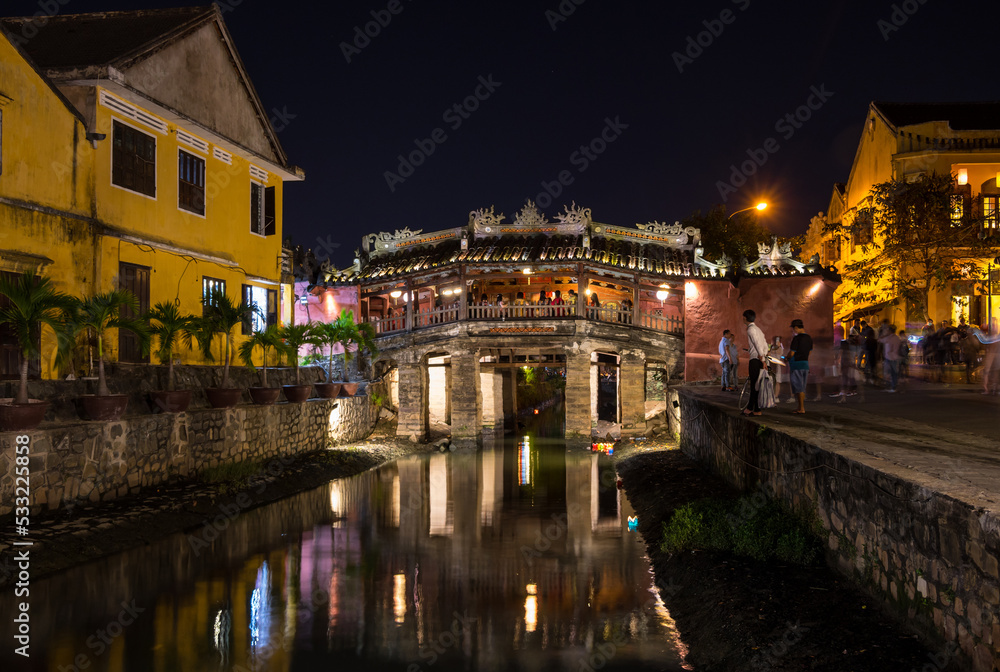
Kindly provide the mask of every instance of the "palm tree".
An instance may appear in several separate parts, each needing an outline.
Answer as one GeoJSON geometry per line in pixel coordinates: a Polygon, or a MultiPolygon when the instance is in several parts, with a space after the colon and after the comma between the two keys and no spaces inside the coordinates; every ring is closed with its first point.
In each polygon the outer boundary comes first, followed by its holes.
{"type": "Polygon", "coordinates": [[[275,349],[281,355],[286,346],[282,342],[276,326],[272,325],[263,330],[255,331],[252,336],[241,344],[239,348],[239,355],[248,368],[255,368],[252,361],[254,348],[260,347],[263,355],[262,380],[262,386],[267,388],[267,355],[269,349],[275,349]]]}
{"type": "Polygon", "coordinates": [[[340,318],[330,323],[314,323],[314,332],[315,344],[320,347],[324,347],[328,348],[327,384],[333,382],[333,351],[335,346],[339,343],[343,343],[347,337],[344,333],[344,330],[340,318]]]}
{"type": "Polygon", "coordinates": [[[168,378],[167,391],[175,391],[174,362],[174,352],[178,339],[190,349],[195,332],[196,326],[195,317],[188,315],[182,315],[176,305],[172,302],[161,302],[156,304],[146,317],[157,323],[149,326],[151,334],[157,336],[158,344],[156,354],[160,362],[168,364],[168,378]]]}
{"type": "Polygon", "coordinates": [[[196,322],[197,339],[204,355],[209,359],[213,359],[211,351],[211,342],[217,334],[224,334],[224,363],[222,388],[229,388],[229,370],[233,352],[232,331],[236,326],[252,319],[255,310],[254,306],[242,302],[235,304],[224,292],[214,289],[208,297],[203,297],[202,302],[205,309],[205,315],[196,322]]]}
{"type": "Polygon", "coordinates": [[[374,327],[369,322],[355,323],[352,310],[344,310],[336,321],[340,326],[343,336],[345,371],[345,379],[347,365],[352,357],[349,348],[350,344],[357,345],[357,351],[360,358],[364,350],[368,351],[373,361],[377,359],[379,353],[376,343],[376,333],[374,327]]]}
{"type": "Polygon", "coordinates": [[[95,295],[78,302],[70,318],[70,335],[75,336],[81,329],[90,329],[96,334],[98,362],[98,388],[96,396],[107,396],[111,394],[107,386],[104,364],[104,348],[105,332],[110,328],[125,329],[134,333],[139,337],[142,354],[148,354],[150,341],[149,328],[142,319],[126,317],[121,312],[128,308],[133,314],[138,313],[139,305],[137,298],[128,290],[112,290],[107,292],[95,295]]]}
{"type": "Polygon", "coordinates": [[[27,385],[28,367],[30,359],[41,356],[40,344],[43,325],[47,325],[57,333],[60,357],[69,351],[70,340],[63,338],[65,319],[75,302],[72,297],[57,290],[49,277],[36,277],[30,270],[15,279],[0,277],[0,293],[8,299],[10,305],[0,310],[0,324],[10,324],[17,339],[19,352],[19,385],[14,404],[29,404],[27,385]]]}
{"type": "Polygon", "coordinates": [[[295,373],[296,385],[301,385],[300,379],[299,358],[298,353],[300,348],[304,345],[317,343],[314,323],[310,322],[303,324],[285,326],[278,330],[279,337],[283,340],[289,356],[293,358],[293,362],[295,373]]]}

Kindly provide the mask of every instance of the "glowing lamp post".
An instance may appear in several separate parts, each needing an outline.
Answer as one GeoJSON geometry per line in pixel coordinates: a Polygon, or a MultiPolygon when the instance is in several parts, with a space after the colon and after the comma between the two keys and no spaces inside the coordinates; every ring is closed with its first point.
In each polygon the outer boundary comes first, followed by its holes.
{"type": "Polygon", "coordinates": [[[746,211],[757,209],[755,210],[762,211],[768,207],[768,204],[765,202],[761,202],[757,204],[757,205],[742,209],[732,213],[727,219],[732,219],[736,215],[746,211]]]}

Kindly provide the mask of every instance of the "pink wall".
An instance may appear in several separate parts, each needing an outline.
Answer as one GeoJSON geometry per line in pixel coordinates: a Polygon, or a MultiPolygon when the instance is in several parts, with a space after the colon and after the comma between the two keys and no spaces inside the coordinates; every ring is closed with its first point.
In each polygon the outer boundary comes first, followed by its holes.
{"type": "MultiPolygon", "coordinates": [[[[308,294],[308,302],[304,306],[299,298],[306,293],[307,282],[296,282],[294,288],[293,318],[295,324],[303,324],[311,320],[326,323],[331,322],[339,316],[342,310],[352,310],[356,322],[360,317],[357,287],[339,287],[315,290],[318,294],[308,294]]],[[[334,348],[334,354],[340,354],[344,351],[339,345],[334,348]]]]}
{"type": "Polygon", "coordinates": [[[748,346],[742,312],[748,308],[756,311],[756,322],[770,343],[775,335],[780,335],[786,351],[793,335],[790,325],[793,319],[802,319],[807,333],[813,338],[815,350],[810,355],[810,367],[816,372],[832,363],[833,320],[833,292],[838,284],[815,276],[793,276],[773,278],[742,278],[736,288],[726,281],[690,280],[685,285],[685,381],[710,380],[720,375],[718,346],[723,330],[728,328],[735,333],[740,355],[740,378],[747,374],[748,353],[743,350],[748,346]]]}

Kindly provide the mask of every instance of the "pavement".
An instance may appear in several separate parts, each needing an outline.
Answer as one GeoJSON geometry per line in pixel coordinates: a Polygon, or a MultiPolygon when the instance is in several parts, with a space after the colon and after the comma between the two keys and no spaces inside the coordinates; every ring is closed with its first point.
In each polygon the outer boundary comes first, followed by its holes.
{"type": "MultiPolygon", "coordinates": [[[[810,402],[816,393],[810,383],[805,415],[792,414],[797,405],[783,401],[760,416],[747,419],[897,476],[978,507],[1000,510],[1000,396],[982,394],[982,385],[952,384],[905,380],[895,394],[869,385],[856,395],[843,398],[827,396],[840,391],[831,381],[823,385],[822,401],[810,402]]],[[[738,395],[719,391],[715,386],[687,385],[682,390],[738,414],[738,395]]],[[[783,383],[781,399],[788,399],[788,385],[783,383]]]]}

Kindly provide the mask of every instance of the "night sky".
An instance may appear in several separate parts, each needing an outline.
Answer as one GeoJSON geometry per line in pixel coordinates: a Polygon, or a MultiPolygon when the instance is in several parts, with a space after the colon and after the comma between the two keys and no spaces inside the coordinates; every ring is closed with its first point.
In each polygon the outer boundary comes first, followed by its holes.
{"type": "MultiPolygon", "coordinates": [[[[544,183],[562,192],[543,209],[551,217],[572,201],[592,209],[596,221],[626,226],[654,220],[671,222],[724,202],[731,212],[765,199],[772,204],[761,222],[782,236],[804,232],[812,215],[827,208],[834,182],[846,181],[870,100],[932,102],[997,99],[993,75],[1000,8],[994,3],[933,0],[794,3],[761,0],[715,0],[707,3],[544,0],[538,2],[429,2],[420,0],[304,3],[228,0],[224,17],[266,109],[271,111],[290,162],[305,169],[307,181],[286,186],[285,233],[296,243],[328,250],[338,268],[350,263],[364,233],[408,227],[427,231],[465,225],[470,210],[493,205],[510,218],[530,197],[544,206],[544,183]],[[755,173],[733,180],[733,165],[755,173]],[[400,155],[422,165],[400,167],[400,155]],[[357,38],[356,27],[376,36],[357,38]]],[[[60,10],[64,13],[176,6],[178,3],[139,0],[70,0],[60,10]]],[[[1,12],[8,16],[40,11],[38,0],[5,0],[1,12]]]]}

